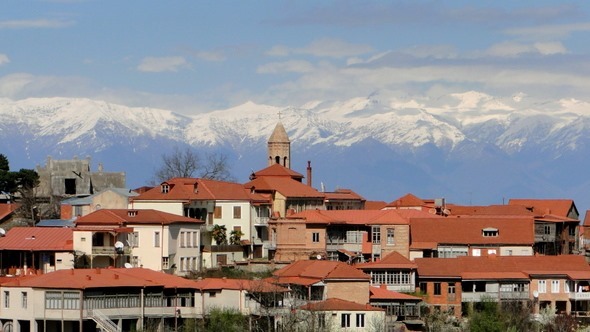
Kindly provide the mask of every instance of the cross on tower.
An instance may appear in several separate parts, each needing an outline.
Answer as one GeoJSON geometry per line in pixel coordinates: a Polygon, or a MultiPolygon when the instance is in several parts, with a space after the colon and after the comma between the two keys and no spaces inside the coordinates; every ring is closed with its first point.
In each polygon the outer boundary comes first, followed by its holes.
{"type": "Polygon", "coordinates": [[[281,120],[281,111],[279,110],[278,112],[279,120],[281,120]]]}

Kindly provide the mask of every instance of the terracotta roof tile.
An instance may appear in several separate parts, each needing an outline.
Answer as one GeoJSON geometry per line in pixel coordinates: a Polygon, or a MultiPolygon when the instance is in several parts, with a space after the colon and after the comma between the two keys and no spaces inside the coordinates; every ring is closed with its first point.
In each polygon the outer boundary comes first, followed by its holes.
{"type": "Polygon", "coordinates": [[[0,250],[16,250],[39,251],[73,251],[73,230],[69,228],[29,227],[13,227],[8,231],[4,237],[0,237],[0,250]]]}
{"type": "Polygon", "coordinates": [[[369,225],[400,225],[409,224],[410,218],[429,217],[433,215],[417,210],[400,210],[392,209],[390,210],[307,210],[288,216],[292,219],[305,219],[307,223],[334,224],[346,224],[369,225]]]}
{"type": "Polygon", "coordinates": [[[106,269],[81,269],[61,270],[24,279],[17,278],[13,281],[4,283],[3,287],[25,287],[40,288],[63,289],[80,289],[78,290],[97,288],[140,287],[157,287],[172,288],[195,289],[194,281],[160,272],[142,268],[108,268],[106,269]]]}
{"type": "Polygon", "coordinates": [[[365,303],[365,305],[349,301],[336,298],[330,298],[324,301],[314,302],[307,303],[307,304],[299,308],[303,310],[316,311],[343,311],[347,310],[352,311],[384,311],[384,309],[378,308],[365,303]]]}
{"type": "Polygon", "coordinates": [[[196,219],[177,215],[156,210],[150,209],[132,210],[134,209],[101,209],[84,216],[80,217],[75,221],[76,227],[85,226],[113,226],[124,227],[128,225],[139,224],[145,224],[164,225],[176,223],[181,223],[202,224],[204,221],[196,219]]]}
{"type": "Polygon", "coordinates": [[[275,285],[269,282],[262,280],[237,279],[221,278],[206,278],[201,280],[195,281],[195,287],[203,291],[228,289],[233,290],[246,290],[252,292],[288,292],[289,289],[275,285]]]}
{"type": "Polygon", "coordinates": [[[387,203],[384,201],[366,201],[365,204],[365,209],[368,210],[380,210],[386,207],[387,203]]]}
{"type": "Polygon", "coordinates": [[[552,275],[561,273],[566,274],[570,273],[574,276],[577,272],[586,277],[590,271],[590,267],[586,262],[584,256],[574,255],[561,255],[557,256],[486,256],[482,257],[466,256],[454,258],[416,258],[415,261],[418,266],[418,273],[421,278],[436,277],[451,277],[458,278],[464,276],[471,278],[486,278],[518,278],[520,273],[526,275],[534,273],[552,275]]]}
{"type": "Polygon", "coordinates": [[[421,207],[426,205],[425,201],[410,193],[407,194],[387,204],[387,207],[421,207]]]}
{"type": "MultiPolygon", "coordinates": [[[[431,218],[411,219],[411,227],[410,227],[412,242],[421,243],[456,244],[505,244],[532,245],[534,242],[534,222],[532,217],[463,217],[449,218],[431,218]],[[498,236],[483,236],[483,230],[487,228],[498,229],[498,236]]],[[[413,244],[412,248],[416,248],[413,244]]]]}
{"type": "Polygon", "coordinates": [[[20,204],[10,203],[8,204],[0,204],[0,220],[4,219],[5,218],[11,214],[17,209],[20,207],[20,204]]]}
{"type": "Polygon", "coordinates": [[[358,200],[365,201],[365,199],[360,195],[353,191],[349,189],[338,189],[334,192],[323,192],[324,195],[326,200],[358,200]]]}
{"type": "Polygon", "coordinates": [[[357,268],[362,270],[383,269],[416,269],[417,265],[413,262],[408,259],[397,252],[392,252],[392,253],[384,257],[379,261],[353,265],[357,268]]]}
{"type": "Polygon", "coordinates": [[[132,201],[151,200],[179,200],[183,201],[196,200],[251,200],[247,191],[245,191],[242,185],[238,183],[196,178],[173,178],[164,182],[159,186],[154,187],[137,196],[132,198],[132,201]],[[161,185],[167,184],[169,188],[168,193],[163,193],[161,185]]]}
{"type": "Polygon", "coordinates": [[[252,175],[254,178],[267,177],[286,177],[294,179],[298,179],[300,180],[305,177],[299,173],[281,165],[275,163],[275,164],[253,173],[252,175]]]}
{"type": "Polygon", "coordinates": [[[300,260],[302,261],[297,261],[273,273],[274,277],[273,280],[276,280],[280,285],[285,283],[282,281],[290,280],[287,278],[304,278],[317,281],[326,280],[344,279],[363,280],[370,280],[370,276],[355,268],[345,263],[336,261],[316,260],[300,260]]]}
{"type": "Polygon", "coordinates": [[[298,181],[294,180],[289,177],[278,177],[266,176],[264,177],[257,178],[245,184],[244,187],[249,189],[253,189],[257,192],[265,191],[269,192],[276,191],[289,198],[294,197],[313,198],[324,199],[324,194],[309,186],[298,181]]]}
{"type": "Polygon", "coordinates": [[[510,199],[508,203],[510,205],[519,205],[528,207],[532,207],[536,213],[549,214],[553,214],[564,217],[568,217],[568,215],[572,209],[577,213],[577,209],[575,207],[574,201],[570,199],[510,199]]]}

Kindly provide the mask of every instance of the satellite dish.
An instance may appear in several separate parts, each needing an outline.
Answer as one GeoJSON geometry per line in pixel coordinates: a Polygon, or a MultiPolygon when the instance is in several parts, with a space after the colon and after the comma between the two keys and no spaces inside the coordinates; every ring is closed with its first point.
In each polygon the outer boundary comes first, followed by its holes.
{"type": "Polygon", "coordinates": [[[127,268],[132,268],[132,264],[131,264],[127,262],[127,263],[124,264],[124,267],[127,268]]]}
{"type": "Polygon", "coordinates": [[[536,289],[534,292],[533,290],[533,294],[534,298],[538,298],[539,297],[539,293],[536,289]]]}
{"type": "Polygon", "coordinates": [[[450,210],[445,208],[443,211],[443,214],[446,215],[450,215],[451,213],[451,211],[450,210]]]}
{"type": "Polygon", "coordinates": [[[0,228],[0,237],[1,237],[5,236],[6,232],[3,228],[0,228]]]}
{"type": "Polygon", "coordinates": [[[124,244],[120,241],[117,241],[114,245],[115,248],[118,249],[122,249],[124,248],[124,244]]]}
{"type": "Polygon", "coordinates": [[[317,260],[321,260],[322,258],[322,256],[318,254],[316,257],[317,260]]]}
{"type": "Polygon", "coordinates": [[[436,212],[436,209],[432,208],[427,211],[431,214],[436,214],[437,210],[436,212]]]}

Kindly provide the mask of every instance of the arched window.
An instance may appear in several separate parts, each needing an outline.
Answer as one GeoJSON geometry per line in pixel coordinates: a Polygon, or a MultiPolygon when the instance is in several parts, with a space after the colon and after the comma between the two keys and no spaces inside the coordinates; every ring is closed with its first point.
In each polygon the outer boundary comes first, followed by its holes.
{"type": "Polygon", "coordinates": [[[281,163],[280,156],[276,156],[275,159],[275,163],[280,164],[281,163]]]}

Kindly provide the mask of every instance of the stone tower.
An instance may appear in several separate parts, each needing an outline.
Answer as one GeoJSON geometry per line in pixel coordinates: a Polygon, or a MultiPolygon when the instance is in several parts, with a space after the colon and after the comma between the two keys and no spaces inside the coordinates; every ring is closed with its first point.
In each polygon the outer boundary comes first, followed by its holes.
{"type": "Polygon", "coordinates": [[[287,168],[290,168],[290,141],[288,137],[287,133],[284,127],[281,122],[278,122],[271,135],[268,141],[268,155],[269,160],[268,165],[270,166],[277,163],[287,168]]]}

